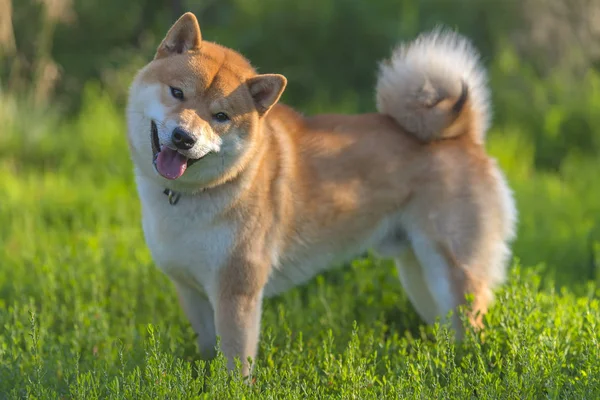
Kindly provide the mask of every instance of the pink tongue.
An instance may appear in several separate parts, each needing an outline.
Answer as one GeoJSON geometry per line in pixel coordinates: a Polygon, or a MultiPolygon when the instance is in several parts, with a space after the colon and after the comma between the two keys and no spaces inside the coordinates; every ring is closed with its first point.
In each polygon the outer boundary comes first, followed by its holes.
{"type": "Polygon", "coordinates": [[[159,173],[164,177],[171,180],[174,180],[178,178],[185,172],[187,165],[187,158],[176,151],[166,147],[164,147],[158,154],[156,161],[156,166],[159,173]]]}

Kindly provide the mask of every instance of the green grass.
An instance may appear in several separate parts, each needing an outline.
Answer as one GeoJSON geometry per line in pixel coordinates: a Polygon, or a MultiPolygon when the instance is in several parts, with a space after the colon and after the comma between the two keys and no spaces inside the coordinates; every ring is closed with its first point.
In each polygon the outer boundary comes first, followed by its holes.
{"type": "Polygon", "coordinates": [[[390,261],[366,258],[318,277],[308,284],[265,302],[261,345],[252,386],[226,373],[222,356],[209,363],[198,360],[194,335],[179,306],[172,286],[153,264],[141,233],[139,208],[126,149],[122,113],[104,96],[92,90],[87,95],[81,116],[65,121],[52,114],[31,115],[30,110],[7,98],[0,101],[0,121],[6,134],[0,136],[0,398],[207,398],[211,399],[248,398],[423,398],[533,398],[600,399],[600,294],[594,283],[600,262],[600,246],[593,240],[599,208],[598,161],[579,158],[569,159],[557,173],[539,173],[532,169],[533,148],[519,133],[495,132],[490,141],[490,151],[498,157],[516,191],[522,221],[514,252],[528,267],[512,266],[509,282],[498,292],[497,301],[486,318],[486,335],[468,332],[465,343],[454,345],[445,326],[424,326],[407,300],[390,261]]]}

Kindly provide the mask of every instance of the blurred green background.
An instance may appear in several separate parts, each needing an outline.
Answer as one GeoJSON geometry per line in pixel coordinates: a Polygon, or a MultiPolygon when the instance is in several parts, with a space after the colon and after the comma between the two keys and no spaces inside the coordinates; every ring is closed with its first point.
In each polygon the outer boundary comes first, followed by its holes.
{"type": "MultiPolygon", "coordinates": [[[[290,80],[282,100],[305,113],[328,112],[368,112],[374,110],[374,85],[378,61],[388,56],[393,46],[441,23],[470,37],[481,52],[490,77],[494,117],[487,144],[490,153],[499,160],[517,197],[520,220],[514,254],[524,266],[539,266],[547,285],[583,288],[588,280],[600,282],[600,1],[577,0],[300,0],[119,0],[0,0],[0,219],[0,245],[15,264],[71,246],[72,234],[38,240],[36,230],[76,231],[79,238],[88,234],[87,243],[102,229],[140,238],[138,208],[125,141],[124,108],[129,83],[136,69],[148,62],[166,31],[183,11],[193,11],[198,16],[204,39],[224,44],[246,55],[261,73],[280,72],[290,80]]],[[[14,290],[2,285],[5,297],[14,290]]]]}

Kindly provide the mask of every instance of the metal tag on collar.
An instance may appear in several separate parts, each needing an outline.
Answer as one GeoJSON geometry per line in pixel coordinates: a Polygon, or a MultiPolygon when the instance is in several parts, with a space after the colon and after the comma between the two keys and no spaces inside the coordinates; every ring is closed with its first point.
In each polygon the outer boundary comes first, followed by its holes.
{"type": "Polygon", "coordinates": [[[176,205],[179,200],[181,196],[181,194],[173,191],[169,189],[165,189],[163,192],[166,196],[167,194],[168,200],[170,205],[176,205]]]}

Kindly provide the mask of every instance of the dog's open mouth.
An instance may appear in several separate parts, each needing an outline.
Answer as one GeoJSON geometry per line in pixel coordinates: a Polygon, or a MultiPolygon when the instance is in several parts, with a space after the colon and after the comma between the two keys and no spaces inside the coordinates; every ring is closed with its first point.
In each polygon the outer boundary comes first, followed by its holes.
{"type": "Polygon", "coordinates": [[[200,159],[192,159],[188,158],[176,150],[165,146],[161,147],[158,135],[158,129],[155,122],[151,120],[151,138],[153,157],[153,162],[156,169],[159,174],[167,179],[174,180],[182,176],[188,167],[200,159]]]}

